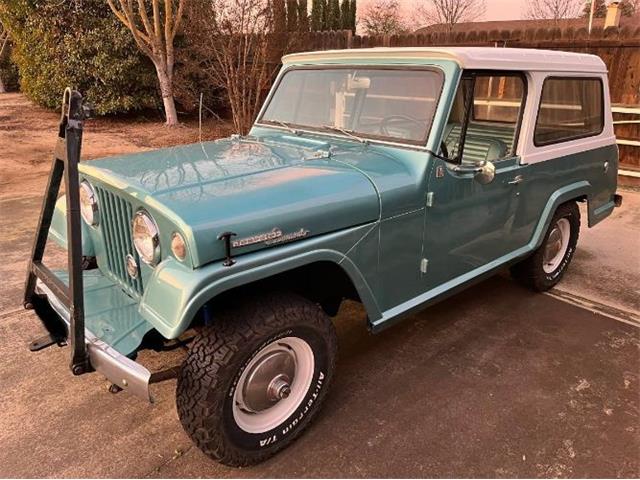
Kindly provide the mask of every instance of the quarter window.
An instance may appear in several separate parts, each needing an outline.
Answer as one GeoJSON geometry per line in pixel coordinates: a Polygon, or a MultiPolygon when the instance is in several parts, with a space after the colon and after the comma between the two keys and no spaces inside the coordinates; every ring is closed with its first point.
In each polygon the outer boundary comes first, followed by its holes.
{"type": "Polygon", "coordinates": [[[604,122],[603,91],[601,79],[585,78],[556,78],[552,77],[545,80],[543,85],[539,111],[534,134],[534,145],[539,146],[557,143],[585,137],[597,135],[603,131],[604,122]]]}

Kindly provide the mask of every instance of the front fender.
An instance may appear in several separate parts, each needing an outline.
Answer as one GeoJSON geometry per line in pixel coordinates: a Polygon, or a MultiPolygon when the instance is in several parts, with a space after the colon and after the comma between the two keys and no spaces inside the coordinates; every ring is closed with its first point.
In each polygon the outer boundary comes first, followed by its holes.
{"type": "Polygon", "coordinates": [[[371,233],[375,227],[369,224],[338,232],[236,257],[237,262],[232,267],[224,267],[220,260],[197,269],[190,269],[172,258],[168,258],[159,264],[147,282],[140,306],[140,313],[148,321],[167,339],[176,338],[188,328],[199,309],[206,303],[227,290],[275,275],[301,266],[320,261],[328,261],[339,265],[351,279],[366,309],[370,319],[381,318],[381,313],[371,289],[360,270],[347,254],[359,240],[371,233]]]}
{"type": "MultiPolygon", "coordinates": [[[[66,198],[63,194],[56,202],[49,232],[49,238],[53,239],[58,245],[67,250],[67,231],[66,198]]],[[[82,253],[83,256],[95,256],[95,249],[89,233],[89,226],[83,221],[81,221],[82,253]]]]}

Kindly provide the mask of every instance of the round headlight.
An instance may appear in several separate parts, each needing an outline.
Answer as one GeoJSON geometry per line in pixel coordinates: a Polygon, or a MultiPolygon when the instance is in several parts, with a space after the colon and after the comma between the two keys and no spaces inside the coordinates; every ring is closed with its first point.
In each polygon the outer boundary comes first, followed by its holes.
{"type": "Polygon", "coordinates": [[[171,244],[171,250],[173,254],[178,260],[183,261],[186,256],[186,245],[185,241],[183,237],[180,233],[176,232],[172,235],[171,244]]]}
{"type": "Polygon", "coordinates": [[[132,235],[135,248],[142,261],[150,265],[156,265],[160,259],[160,252],[159,231],[157,225],[149,213],[144,210],[139,210],[134,216],[132,223],[132,235]]]}
{"type": "Polygon", "coordinates": [[[88,225],[95,226],[98,224],[99,219],[97,198],[93,189],[89,182],[85,180],[80,183],[79,196],[81,215],[84,220],[88,225]]]}

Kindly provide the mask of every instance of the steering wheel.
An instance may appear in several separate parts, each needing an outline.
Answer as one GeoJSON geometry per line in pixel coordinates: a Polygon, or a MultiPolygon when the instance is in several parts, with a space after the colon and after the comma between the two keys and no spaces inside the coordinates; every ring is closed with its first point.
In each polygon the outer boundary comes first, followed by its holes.
{"type": "Polygon", "coordinates": [[[386,136],[390,136],[390,135],[387,129],[390,123],[394,122],[403,121],[407,121],[413,124],[423,130],[425,122],[415,118],[408,115],[397,114],[395,115],[391,115],[383,118],[380,122],[379,130],[380,134],[386,136]]]}

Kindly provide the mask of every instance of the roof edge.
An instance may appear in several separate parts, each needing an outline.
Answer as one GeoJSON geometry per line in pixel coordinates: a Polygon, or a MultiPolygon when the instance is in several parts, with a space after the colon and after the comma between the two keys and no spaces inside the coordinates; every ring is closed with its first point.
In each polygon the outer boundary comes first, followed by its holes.
{"type": "Polygon", "coordinates": [[[551,50],[514,48],[476,47],[375,47],[371,48],[331,50],[303,52],[286,55],[281,59],[284,65],[297,63],[328,62],[335,60],[364,59],[392,59],[423,60],[428,59],[453,61],[463,68],[484,69],[508,69],[532,71],[556,71],[602,73],[607,73],[607,67],[600,57],[589,54],[551,50]]]}

